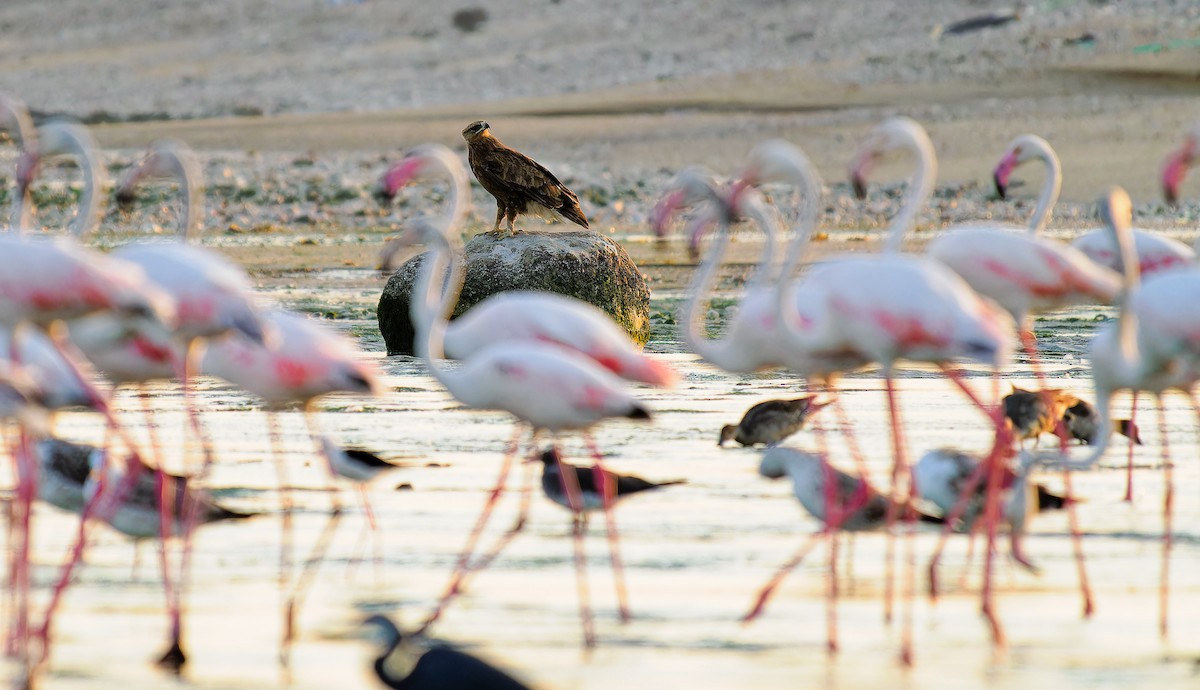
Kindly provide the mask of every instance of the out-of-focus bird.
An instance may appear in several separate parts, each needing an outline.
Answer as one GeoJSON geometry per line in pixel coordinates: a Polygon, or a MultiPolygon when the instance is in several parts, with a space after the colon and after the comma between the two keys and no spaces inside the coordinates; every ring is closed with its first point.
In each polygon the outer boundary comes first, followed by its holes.
{"type": "MultiPolygon", "coordinates": [[[[1014,170],[1025,162],[1036,159],[1041,160],[1045,167],[1045,182],[1029,224],[1030,232],[1038,233],[1045,228],[1050,211],[1056,200],[1061,179],[1061,165],[1055,152],[1047,141],[1035,135],[1026,134],[1017,137],[1012,141],[994,170],[993,177],[997,193],[1002,198],[1006,197],[1010,178],[1014,170]]],[[[1195,265],[1195,254],[1193,250],[1177,240],[1152,232],[1134,228],[1133,233],[1136,252],[1143,277],[1166,270],[1195,265]]],[[[1120,270],[1118,251],[1105,228],[1097,228],[1080,236],[1071,243],[1072,247],[1082,252],[1096,263],[1114,270],[1120,270]]]]}
{"type": "MultiPolygon", "coordinates": [[[[141,463],[126,461],[120,464],[113,462],[102,449],[93,448],[87,457],[91,471],[84,487],[85,499],[98,494],[99,502],[95,515],[118,531],[134,539],[158,538],[160,532],[159,490],[154,472],[141,463]],[[130,490],[121,495],[110,492],[112,488],[120,486],[125,473],[130,471],[139,473],[130,490]]],[[[186,517],[195,510],[198,524],[250,518],[256,514],[229,510],[213,502],[206,491],[194,487],[190,477],[168,474],[164,478],[170,484],[168,511],[172,536],[181,536],[186,517]]]]}
{"type": "MultiPolygon", "coordinates": [[[[1040,391],[1032,391],[1013,386],[1013,391],[1002,400],[1006,417],[1011,420],[1019,438],[1023,440],[1033,438],[1036,446],[1038,438],[1043,434],[1054,434],[1060,419],[1071,438],[1086,444],[1092,443],[1097,426],[1095,408],[1088,402],[1063,389],[1044,389],[1040,391]]],[[[1140,446],[1142,442],[1135,425],[1128,419],[1115,420],[1117,431],[1140,446]]]]}
{"type": "Polygon", "coordinates": [[[1200,122],[1196,122],[1186,133],[1180,146],[1167,157],[1163,167],[1162,180],[1164,199],[1170,204],[1175,204],[1179,197],[1179,188],[1185,179],[1197,156],[1200,151],[1200,122]]]}
{"type": "Polygon", "coordinates": [[[760,444],[771,446],[778,444],[804,427],[810,416],[831,403],[832,400],[817,402],[814,395],[799,398],[787,400],[781,399],[763,401],[749,408],[737,424],[724,425],[721,430],[718,445],[722,445],[730,439],[744,446],[760,444]]]}
{"type": "Polygon", "coordinates": [[[364,622],[364,626],[371,626],[379,634],[382,650],[373,663],[373,671],[384,685],[395,690],[531,690],[527,686],[489,663],[444,644],[440,644],[424,649],[416,642],[402,634],[390,619],[382,615],[373,615],[364,622]]]}
{"type": "MultiPolygon", "coordinates": [[[[969,530],[982,515],[985,509],[985,478],[980,468],[981,458],[955,449],[945,448],[926,452],[914,466],[913,473],[916,493],[937,507],[942,518],[958,520],[969,530]],[[966,500],[959,515],[952,516],[954,509],[965,496],[966,500]],[[966,493],[968,482],[974,478],[974,487],[970,494],[966,493]]],[[[1010,528],[1011,550],[1014,560],[1032,570],[1036,569],[1021,547],[1021,540],[1030,516],[1039,512],[1061,509],[1076,499],[1054,492],[1044,485],[1028,483],[1028,475],[1034,456],[1024,455],[1017,469],[1006,467],[1003,472],[1000,502],[1002,519],[1010,528]]]]}
{"type": "Polygon", "coordinates": [[[601,478],[610,485],[609,492],[617,500],[642,492],[687,483],[683,479],[654,482],[635,476],[620,474],[606,470],[596,471],[595,467],[579,467],[563,461],[557,450],[552,448],[541,453],[540,459],[543,464],[542,487],[547,499],[569,510],[576,510],[579,514],[604,509],[604,494],[599,482],[601,478]],[[565,473],[573,473],[582,502],[576,509],[572,507],[564,477],[565,473]]]}
{"type": "Polygon", "coordinates": [[[499,232],[501,220],[506,220],[509,234],[515,234],[514,221],[520,214],[538,215],[548,220],[566,219],[584,228],[589,228],[588,222],[581,210],[576,195],[564,185],[546,168],[527,156],[506,146],[491,134],[489,123],[476,120],[461,131],[468,146],[468,158],[471,168],[482,187],[496,199],[497,211],[494,232],[499,232]]]}

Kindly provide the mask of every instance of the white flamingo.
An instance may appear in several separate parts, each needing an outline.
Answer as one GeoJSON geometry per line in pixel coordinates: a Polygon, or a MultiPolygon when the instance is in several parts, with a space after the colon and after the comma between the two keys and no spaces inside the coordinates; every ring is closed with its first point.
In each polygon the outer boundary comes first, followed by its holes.
{"type": "MultiPolygon", "coordinates": [[[[649,419],[650,414],[646,407],[626,391],[613,373],[576,351],[555,344],[533,340],[500,341],[475,353],[455,370],[440,362],[448,323],[445,315],[449,304],[456,298],[464,277],[457,234],[450,227],[438,227],[424,218],[410,222],[401,241],[431,245],[413,294],[412,317],[418,331],[417,347],[431,374],[460,402],[473,409],[506,410],[538,432],[587,431],[605,418],[649,419]],[[449,270],[448,288],[439,297],[432,286],[445,284],[449,270]]],[[[501,475],[459,559],[447,590],[425,625],[434,621],[458,590],[480,530],[503,487],[513,452],[506,455],[501,475]]],[[[575,541],[585,645],[595,645],[590,608],[586,600],[581,534],[577,532],[575,541]]],[[[612,496],[606,496],[605,508],[622,619],[628,617],[611,512],[612,496]]],[[[567,486],[568,492],[576,498],[571,503],[582,509],[578,487],[567,486]]],[[[598,471],[603,471],[596,451],[598,471]]]]}
{"type": "Polygon", "coordinates": [[[1090,355],[1099,424],[1095,436],[1095,446],[1083,459],[1065,462],[1064,466],[1073,469],[1088,469],[1103,456],[1108,447],[1112,432],[1111,409],[1112,396],[1120,390],[1145,391],[1157,396],[1159,432],[1166,487],[1164,498],[1164,542],[1160,588],[1160,633],[1167,634],[1169,556],[1172,544],[1172,523],[1173,483],[1162,397],[1173,389],[1187,394],[1199,417],[1200,408],[1194,395],[1195,384],[1200,380],[1200,288],[1200,270],[1170,271],[1141,284],[1130,228],[1133,207],[1125,191],[1114,186],[1100,199],[1099,214],[1124,260],[1124,286],[1118,319],[1099,332],[1090,343],[1090,355]]]}
{"type": "Polygon", "coordinates": [[[221,378],[262,399],[267,409],[268,431],[280,489],[283,512],[280,585],[286,592],[284,606],[285,618],[280,657],[281,664],[288,665],[291,644],[295,636],[294,624],[310,574],[323,557],[341,511],[340,501],[335,491],[331,493],[331,517],[296,583],[290,586],[292,562],[292,502],[276,411],[295,405],[302,405],[315,455],[324,457],[330,463],[312,414],[316,399],[334,392],[376,396],[382,387],[375,367],[362,360],[359,350],[351,340],[304,316],[281,310],[270,310],[261,314],[265,337],[260,341],[236,333],[212,342],[204,352],[200,369],[205,374],[221,378]]]}
{"type": "MultiPolygon", "coordinates": [[[[1044,230],[1052,207],[1057,198],[1061,179],[1061,165],[1055,152],[1046,140],[1033,134],[1024,134],[1013,139],[995,169],[993,176],[997,192],[1001,198],[1005,198],[1011,174],[1017,167],[1030,160],[1040,160],[1044,164],[1046,177],[1034,211],[1029,222],[1029,230],[1036,234],[1044,230]]],[[[1195,265],[1195,252],[1180,241],[1145,230],[1133,229],[1135,249],[1142,276],[1147,277],[1156,272],[1195,265]]],[[[1117,248],[1112,244],[1110,234],[1103,228],[1096,228],[1075,239],[1071,245],[1102,266],[1116,270],[1120,264],[1117,248]]]]}

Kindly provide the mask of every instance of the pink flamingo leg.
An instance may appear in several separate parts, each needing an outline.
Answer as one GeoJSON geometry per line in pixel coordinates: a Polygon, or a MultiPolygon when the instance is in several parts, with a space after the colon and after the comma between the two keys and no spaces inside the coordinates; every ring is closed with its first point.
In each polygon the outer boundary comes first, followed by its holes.
{"type": "Polygon", "coordinates": [[[817,532],[812,533],[790,560],[780,567],[777,571],[760,590],[751,609],[740,621],[744,624],[749,624],[759,617],[764,611],[767,603],[778,587],[789,573],[797,567],[821,539],[829,534],[828,529],[823,529],[817,532]]]}
{"type": "Polygon", "coordinates": [[[897,518],[902,517],[907,524],[905,528],[907,566],[902,585],[902,593],[905,604],[902,619],[900,655],[901,662],[907,666],[912,664],[912,626],[913,564],[912,554],[914,537],[913,514],[910,509],[912,488],[911,471],[908,464],[903,428],[892,371],[890,367],[885,372],[885,387],[892,429],[893,451],[893,465],[891,477],[890,498],[887,514],[887,544],[885,584],[885,622],[890,622],[894,597],[895,577],[896,538],[894,528],[897,518]],[[903,516],[896,515],[902,509],[903,516]]]}
{"type": "Polygon", "coordinates": [[[517,451],[521,428],[517,425],[507,446],[498,477],[473,528],[457,560],[449,582],[434,609],[415,633],[422,633],[441,616],[448,604],[461,593],[461,583],[470,571],[470,558],[474,552],[483,530],[499,498],[503,493],[513,458],[517,451]]]}
{"type": "Polygon", "coordinates": [[[1169,451],[1165,408],[1163,398],[1159,394],[1158,401],[1158,420],[1165,489],[1164,493],[1163,510],[1164,531],[1159,594],[1160,613],[1159,628],[1160,636],[1165,639],[1168,635],[1168,617],[1170,558],[1173,542],[1173,502],[1174,498],[1173,469],[1169,451]]]}
{"type": "MultiPolygon", "coordinates": [[[[524,463],[522,468],[521,491],[518,515],[513,525],[497,542],[490,551],[477,561],[472,570],[476,572],[486,569],[526,526],[531,502],[533,474],[531,462],[537,458],[533,457],[524,463]]],[[[537,453],[536,442],[532,445],[534,457],[537,453]]]]}
{"type": "Polygon", "coordinates": [[[613,510],[613,504],[615,500],[616,482],[611,479],[603,467],[602,456],[590,433],[585,433],[584,438],[594,458],[594,474],[597,485],[601,487],[607,534],[620,620],[624,624],[631,619],[628,602],[628,594],[624,574],[624,570],[619,548],[619,536],[613,510]]]}
{"type": "MultiPolygon", "coordinates": [[[[1094,602],[1086,569],[1084,554],[1075,503],[1071,501],[1066,506],[1074,556],[1077,568],[1083,605],[1083,616],[1087,618],[1094,614],[1094,602]]],[[[1040,388],[1045,389],[1046,383],[1040,364],[1036,342],[1031,331],[1023,327],[1021,334],[1022,341],[1031,359],[1031,366],[1036,376],[1040,388]]],[[[1060,450],[1065,451],[1067,435],[1063,422],[1060,418],[1056,422],[1055,433],[1061,438],[1060,450]]],[[[1069,470],[1063,469],[1064,488],[1068,496],[1072,495],[1072,479],[1069,470]]],[[[1132,459],[1132,446],[1130,451],[1132,459]]]]}
{"type": "MultiPolygon", "coordinates": [[[[170,634],[168,650],[160,659],[160,665],[179,670],[186,658],[181,645],[182,616],[180,591],[183,582],[177,581],[173,587],[168,545],[173,529],[175,500],[173,483],[168,481],[163,465],[163,455],[147,387],[143,384],[138,386],[138,395],[142,408],[155,467],[155,482],[159,507],[159,557],[164,586],[170,634]]],[[[180,567],[181,579],[184,565],[181,559],[180,567]]]]}
{"type": "MultiPolygon", "coordinates": [[[[1133,500],[1133,488],[1134,448],[1135,444],[1131,438],[1127,451],[1126,484],[1126,490],[1123,500],[1131,503],[1133,500]]],[[[1136,417],[1138,394],[1138,390],[1132,391],[1131,409],[1129,421],[1131,428],[1136,428],[1134,425],[1136,417]]]]}
{"type": "Polygon", "coordinates": [[[829,454],[824,426],[817,419],[813,425],[820,459],[823,481],[822,485],[826,516],[826,528],[829,538],[829,562],[827,578],[826,607],[827,637],[827,653],[836,654],[838,650],[836,603],[838,594],[837,571],[837,549],[838,527],[844,522],[846,515],[842,502],[837,494],[837,480],[829,463],[829,454]]]}
{"type": "MultiPolygon", "coordinates": [[[[284,647],[285,659],[290,659],[290,649],[295,637],[295,622],[307,592],[315,578],[324,559],[340,521],[342,509],[338,488],[330,471],[327,477],[326,488],[330,496],[330,509],[329,518],[304,562],[301,571],[289,593],[285,606],[284,647]]],[[[306,407],[304,417],[316,453],[323,458],[325,467],[330,469],[333,465],[325,452],[324,445],[319,442],[319,435],[311,409],[306,407]]]]}
{"type": "Polygon", "coordinates": [[[290,643],[293,635],[290,623],[292,619],[290,610],[291,601],[288,594],[293,562],[293,513],[294,507],[286,461],[283,450],[278,418],[275,411],[267,410],[267,418],[269,439],[280,494],[281,528],[280,570],[277,579],[284,616],[279,657],[280,666],[286,669],[289,664],[290,643]]]}
{"type": "Polygon", "coordinates": [[[590,650],[596,646],[593,617],[590,605],[590,594],[587,580],[586,555],[584,550],[583,531],[584,525],[583,500],[577,477],[574,471],[568,471],[563,467],[561,454],[557,454],[562,485],[567,497],[573,516],[573,538],[577,588],[580,605],[581,624],[583,631],[585,649],[590,650]]]}

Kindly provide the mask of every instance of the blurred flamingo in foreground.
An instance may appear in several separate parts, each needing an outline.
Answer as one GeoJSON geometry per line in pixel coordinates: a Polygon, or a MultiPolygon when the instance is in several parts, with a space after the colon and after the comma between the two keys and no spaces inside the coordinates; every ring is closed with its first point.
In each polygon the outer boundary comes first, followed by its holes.
{"type": "Polygon", "coordinates": [[[334,393],[377,395],[381,387],[375,367],[363,361],[358,348],[352,341],[310,318],[280,310],[263,312],[264,338],[260,343],[239,333],[214,341],[206,349],[200,366],[203,373],[221,378],[262,399],[267,408],[268,431],[277,474],[283,509],[280,584],[285,593],[285,618],[280,660],[285,667],[289,662],[290,647],[294,637],[294,623],[305,590],[331,538],[341,511],[340,500],[332,483],[332,466],[312,413],[317,398],[334,393]],[[292,563],[292,502],[276,411],[292,405],[302,405],[315,457],[324,457],[330,472],[331,516],[296,584],[290,584],[292,563]]]}
{"type": "MultiPolygon", "coordinates": [[[[650,413],[644,405],[626,392],[616,376],[584,355],[559,345],[535,340],[500,341],[477,352],[453,370],[441,363],[448,305],[457,298],[464,276],[457,233],[447,227],[437,227],[423,217],[410,222],[401,238],[403,244],[431,244],[432,250],[426,257],[413,292],[412,317],[417,327],[417,348],[431,374],[460,402],[473,409],[505,410],[533,428],[535,437],[540,432],[586,431],[606,418],[649,419],[650,413]],[[438,297],[432,286],[445,284],[449,270],[448,289],[438,297]]],[[[478,535],[504,485],[515,448],[510,448],[505,456],[501,474],[458,562],[448,587],[425,626],[435,621],[459,589],[478,535]]],[[[581,534],[576,534],[575,545],[585,643],[589,648],[595,644],[590,607],[587,601],[581,534]]],[[[617,586],[620,617],[628,618],[617,546],[617,536],[611,515],[612,493],[606,490],[604,503],[617,586]]],[[[572,473],[564,473],[572,507],[583,509],[578,485],[574,485],[572,473]]],[[[597,472],[603,472],[598,451],[594,450],[597,472]]],[[[520,518],[512,533],[524,523],[520,518]]]]}
{"type": "Polygon", "coordinates": [[[1139,285],[1140,277],[1130,229],[1133,205],[1124,190],[1113,186],[1099,201],[1099,215],[1120,251],[1124,267],[1124,290],[1119,301],[1120,311],[1118,319],[1101,330],[1093,339],[1089,348],[1096,399],[1098,426],[1092,451],[1081,460],[1066,460],[1063,466],[1073,469],[1088,469],[1103,456],[1108,447],[1112,432],[1111,405],[1113,393],[1123,390],[1151,392],[1157,399],[1162,465],[1165,476],[1164,515],[1164,540],[1160,589],[1160,632],[1165,636],[1167,632],[1169,561],[1172,539],[1173,477],[1166,430],[1163,397],[1168,391],[1177,390],[1187,394],[1200,418],[1200,408],[1194,394],[1195,385],[1200,379],[1200,275],[1198,270],[1172,271],[1139,285]]]}

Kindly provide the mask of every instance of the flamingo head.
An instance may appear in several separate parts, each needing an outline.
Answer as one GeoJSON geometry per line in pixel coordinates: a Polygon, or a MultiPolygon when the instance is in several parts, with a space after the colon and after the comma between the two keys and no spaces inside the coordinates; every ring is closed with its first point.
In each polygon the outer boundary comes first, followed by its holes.
{"type": "Polygon", "coordinates": [[[424,157],[411,151],[405,158],[389,167],[376,186],[374,192],[374,196],[381,205],[389,204],[394,198],[400,189],[419,177],[424,169],[426,161],[424,157]]]}
{"type": "Polygon", "coordinates": [[[870,143],[863,148],[853,161],[850,168],[850,180],[855,197],[859,200],[865,200],[867,196],[867,180],[870,173],[882,156],[882,151],[870,143]]]}
{"type": "Polygon", "coordinates": [[[129,210],[132,206],[137,197],[137,188],[146,178],[171,176],[177,172],[177,168],[172,166],[170,159],[166,152],[168,144],[164,142],[156,142],[148,153],[138,161],[127,168],[118,181],[115,194],[116,200],[122,210],[129,210]]]}
{"type": "Polygon", "coordinates": [[[1193,133],[1188,135],[1181,147],[1170,155],[1165,162],[1162,174],[1162,181],[1164,197],[1167,202],[1173,205],[1177,203],[1179,187],[1186,177],[1196,155],[1198,146],[1197,135],[1193,133]]]}
{"type": "Polygon", "coordinates": [[[999,198],[1005,200],[1009,183],[1009,179],[1014,169],[1024,161],[1022,157],[1022,150],[1019,146],[1011,149],[1007,152],[994,169],[993,176],[994,185],[999,198]]]}
{"type": "Polygon", "coordinates": [[[381,271],[387,272],[395,269],[398,263],[397,258],[403,250],[413,247],[436,243],[447,243],[443,230],[436,225],[432,220],[425,217],[418,217],[408,222],[401,234],[388,240],[380,252],[378,265],[381,271]]]}
{"type": "Polygon", "coordinates": [[[681,209],[720,197],[720,186],[711,172],[701,166],[690,166],[678,172],[668,184],[663,195],[653,208],[650,215],[652,228],[657,237],[662,238],[668,233],[671,222],[681,209]]]}
{"type": "Polygon", "coordinates": [[[650,212],[651,227],[655,235],[660,240],[664,240],[669,231],[671,223],[675,216],[685,204],[686,192],[679,188],[670,190],[659,199],[650,212]]]}

